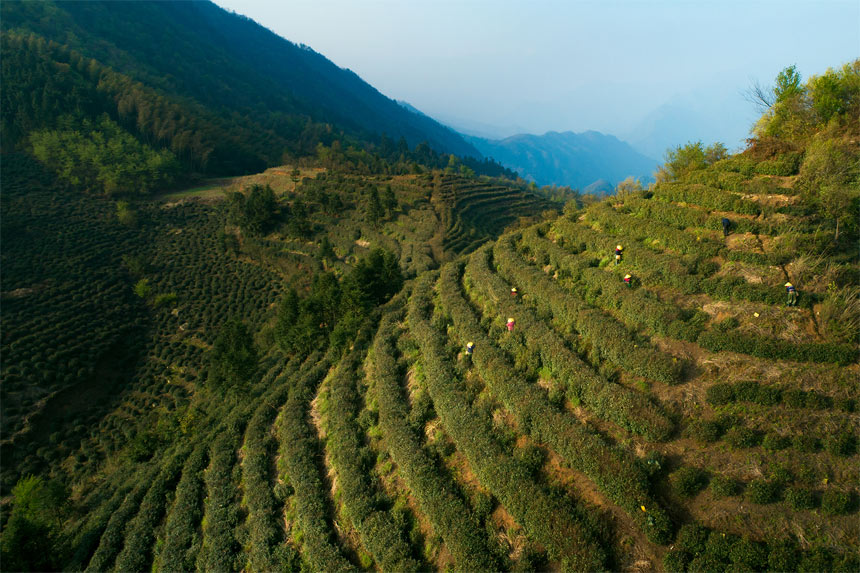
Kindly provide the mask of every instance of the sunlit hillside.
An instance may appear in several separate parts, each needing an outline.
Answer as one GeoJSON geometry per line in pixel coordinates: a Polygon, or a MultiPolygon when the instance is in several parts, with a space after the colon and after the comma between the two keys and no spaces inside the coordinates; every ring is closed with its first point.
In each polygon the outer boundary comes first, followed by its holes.
{"type": "Polygon", "coordinates": [[[470,159],[342,126],[328,129],[309,120],[299,143],[268,153],[298,131],[255,132],[252,113],[210,123],[212,109],[169,94],[159,100],[146,86],[38,38],[4,31],[4,81],[15,80],[12,100],[26,101],[20,87],[41,85],[46,98],[5,117],[2,162],[2,389],[2,536],[3,570],[164,571],[857,571],[860,567],[858,401],[860,134],[860,60],[805,82],[789,67],[763,96],[766,109],[745,151],[732,155],[722,146],[686,143],[669,150],[652,186],[626,180],[605,200],[569,191],[562,206],[491,161],[470,159]],[[121,94],[131,94],[186,122],[189,138],[159,137],[122,114],[121,94]],[[229,151],[217,142],[233,132],[243,152],[233,173],[208,162],[229,151]],[[30,75],[8,62],[38,63],[30,75]]]}

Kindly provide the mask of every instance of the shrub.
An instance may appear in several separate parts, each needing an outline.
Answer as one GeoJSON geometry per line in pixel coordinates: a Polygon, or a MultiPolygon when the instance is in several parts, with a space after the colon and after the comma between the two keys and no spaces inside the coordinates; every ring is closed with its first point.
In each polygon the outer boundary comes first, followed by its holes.
{"type": "Polygon", "coordinates": [[[773,406],[779,404],[782,399],[782,392],[779,388],[768,386],[759,386],[756,394],[752,400],[754,403],[766,406],[773,406]]]}
{"type": "Polygon", "coordinates": [[[847,412],[852,413],[856,411],[856,400],[852,398],[841,398],[836,401],[836,406],[841,410],[847,412]]]}
{"type": "Polygon", "coordinates": [[[683,467],[672,474],[671,479],[675,490],[681,497],[691,497],[696,494],[707,485],[708,479],[707,473],[699,468],[689,467],[683,467]]]}
{"type": "Polygon", "coordinates": [[[709,443],[714,442],[720,438],[723,433],[723,428],[718,422],[711,420],[695,420],[688,426],[687,433],[694,439],[702,443],[709,443]]]}
{"type": "Polygon", "coordinates": [[[748,428],[740,426],[736,426],[729,429],[725,435],[725,440],[734,448],[749,448],[758,445],[761,441],[761,435],[758,431],[748,428]]]}
{"type": "Polygon", "coordinates": [[[791,445],[791,439],[786,436],[782,436],[774,432],[767,432],[762,441],[762,447],[767,450],[772,451],[776,451],[784,449],[791,445]]]}
{"type": "Polygon", "coordinates": [[[800,552],[799,545],[793,539],[777,540],[770,544],[770,552],[768,556],[767,565],[768,569],[772,571],[788,572],[796,570],[800,552]]]}
{"type": "Polygon", "coordinates": [[[668,551],[663,559],[663,568],[668,573],[683,573],[686,569],[687,565],[690,560],[690,555],[684,551],[676,550],[668,551]]]}
{"type": "Polygon", "coordinates": [[[806,406],[806,397],[807,393],[805,391],[797,389],[791,389],[783,392],[783,399],[785,404],[791,407],[798,408],[802,408],[806,406]]]}
{"type": "Polygon", "coordinates": [[[689,564],[687,570],[692,573],[721,573],[727,570],[727,565],[709,554],[704,554],[693,559],[689,564]]]}
{"type": "Polygon", "coordinates": [[[739,482],[731,477],[719,475],[712,478],[710,482],[710,488],[714,496],[719,498],[739,495],[741,487],[739,482]]]}
{"type": "Polygon", "coordinates": [[[823,494],[821,502],[821,511],[826,515],[843,515],[850,512],[852,504],[852,496],[850,493],[832,489],[828,489],[823,494]]]}
{"type": "Polygon", "coordinates": [[[675,544],[679,550],[687,553],[692,556],[699,556],[705,552],[706,544],[710,533],[709,529],[698,523],[684,524],[678,532],[675,544]]]}
{"type": "Polygon", "coordinates": [[[824,445],[826,451],[833,455],[847,457],[852,455],[856,452],[857,446],[856,436],[847,430],[841,430],[833,434],[829,435],[825,440],[824,445]]]}
{"type": "Polygon", "coordinates": [[[727,534],[723,532],[712,531],[707,539],[706,550],[707,554],[723,561],[729,561],[732,549],[738,541],[737,535],[727,534]]]}
{"type": "Polygon", "coordinates": [[[750,482],[747,488],[746,492],[748,500],[757,504],[769,504],[778,501],[780,490],[780,485],[775,482],[762,479],[757,479],[750,482]]]}
{"type": "Polygon", "coordinates": [[[820,448],[820,442],[818,438],[814,436],[802,434],[797,434],[792,439],[792,447],[797,450],[803,452],[812,453],[818,451],[820,448]]]}
{"type": "Polygon", "coordinates": [[[830,570],[833,560],[833,555],[831,551],[825,548],[817,547],[804,552],[797,568],[797,572],[810,573],[819,573],[830,570]]]}
{"type": "Polygon", "coordinates": [[[785,499],[794,510],[804,510],[813,509],[816,505],[816,500],[814,492],[808,489],[799,487],[790,487],[786,492],[785,499]]]}
{"type": "Polygon", "coordinates": [[[754,570],[760,570],[765,568],[767,564],[768,552],[766,544],[754,541],[748,538],[743,538],[731,547],[729,554],[730,559],[734,565],[754,570]]]}
{"type": "Polygon", "coordinates": [[[729,383],[716,383],[707,389],[706,394],[706,401],[714,406],[724,405],[735,401],[736,399],[734,386],[729,383]]]}
{"type": "Polygon", "coordinates": [[[809,391],[806,396],[805,403],[805,407],[820,410],[825,410],[833,407],[833,400],[831,397],[820,394],[814,391],[809,391]]]}

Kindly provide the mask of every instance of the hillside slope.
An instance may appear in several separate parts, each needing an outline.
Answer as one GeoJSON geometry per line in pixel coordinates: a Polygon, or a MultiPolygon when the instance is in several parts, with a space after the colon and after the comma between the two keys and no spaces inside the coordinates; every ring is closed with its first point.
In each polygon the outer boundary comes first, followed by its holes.
{"type": "Polygon", "coordinates": [[[196,102],[215,115],[229,116],[241,126],[268,129],[275,138],[293,138],[309,123],[332,124],[361,140],[377,141],[383,132],[395,140],[403,137],[411,147],[426,140],[436,151],[480,158],[480,153],[451,130],[425,116],[408,111],[360,79],[355,73],[337,66],[309,48],[297,46],[244,17],[224,11],[210,2],[56,2],[38,3],[4,3],[2,10],[3,31],[31,32],[69,48],[170,97],[196,102]]]}
{"type": "MultiPolygon", "coordinates": [[[[364,150],[322,145],[317,158],[173,193],[111,195],[84,187],[91,179],[41,153],[59,140],[92,150],[61,117],[47,133],[35,130],[28,153],[4,153],[0,293],[3,302],[2,359],[2,564],[7,570],[502,571],[855,571],[860,569],[858,507],[858,275],[856,208],[859,204],[860,62],[779,91],[748,150],[730,157],[720,146],[684,145],[670,152],[653,187],[567,204],[561,217],[543,199],[510,180],[478,177],[453,157],[444,169],[421,163],[419,150],[392,164],[364,150]],[[786,298],[789,280],[800,297],[786,298]]],[[[87,70],[82,60],[67,68],[47,58],[43,68],[87,70]]],[[[35,54],[55,49],[33,40],[35,54]]],[[[94,132],[115,130],[106,120],[94,132]]]]}

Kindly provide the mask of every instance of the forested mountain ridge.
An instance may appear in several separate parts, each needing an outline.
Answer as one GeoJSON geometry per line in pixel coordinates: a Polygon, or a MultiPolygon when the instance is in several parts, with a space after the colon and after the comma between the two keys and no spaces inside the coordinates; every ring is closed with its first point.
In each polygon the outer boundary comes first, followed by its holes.
{"type": "MultiPolygon", "coordinates": [[[[2,4],[3,32],[32,33],[65,47],[85,59],[95,59],[98,64],[139,83],[182,108],[192,107],[236,128],[257,132],[256,139],[266,138],[265,152],[257,144],[253,150],[258,159],[275,165],[284,151],[291,156],[311,155],[317,142],[329,143],[345,136],[361,141],[378,143],[383,132],[396,141],[403,136],[410,147],[426,141],[435,151],[479,158],[481,154],[453,131],[424,116],[410,112],[369,86],[353,73],[340,68],[309,48],[296,46],[246,18],[229,13],[208,2],[80,2],[38,3],[13,2],[2,4]]],[[[150,121],[170,122],[163,114],[154,114],[150,121]]],[[[259,170],[260,165],[249,165],[245,171],[259,170]]]]}

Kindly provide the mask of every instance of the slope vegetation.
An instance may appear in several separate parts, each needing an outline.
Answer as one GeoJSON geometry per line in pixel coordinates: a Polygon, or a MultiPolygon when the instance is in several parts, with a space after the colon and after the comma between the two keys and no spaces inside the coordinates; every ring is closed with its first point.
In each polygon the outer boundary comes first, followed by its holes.
{"type": "MultiPolygon", "coordinates": [[[[857,571],[858,507],[857,225],[832,206],[857,204],[857,110],[815,111],[816,80],[779,99],[748,150],[735,156],[693,143],[670,152],[654,187],[569,206],[558,217],[542,199],[509,180],[475,176],[452,160],[445,170],[415,162],[409,173],[392,173],[369,154],[328,148],[318,164],[289,165],[179,193],[115,198],[84,191],[29,155],[4,153],[2,251],[3,495],[2,565],[9,570],[488,571],[504,570],[857,571]],[[781,104],[794,96],[791,113],[813,110],[805,132],[783,128],[795,119],[781,104]],[[786,281],[798,289],[797,305],[787,300],[786,281]]],[[[849,91],[857,66],[832,73],[831,81],[849,91]]]]}

